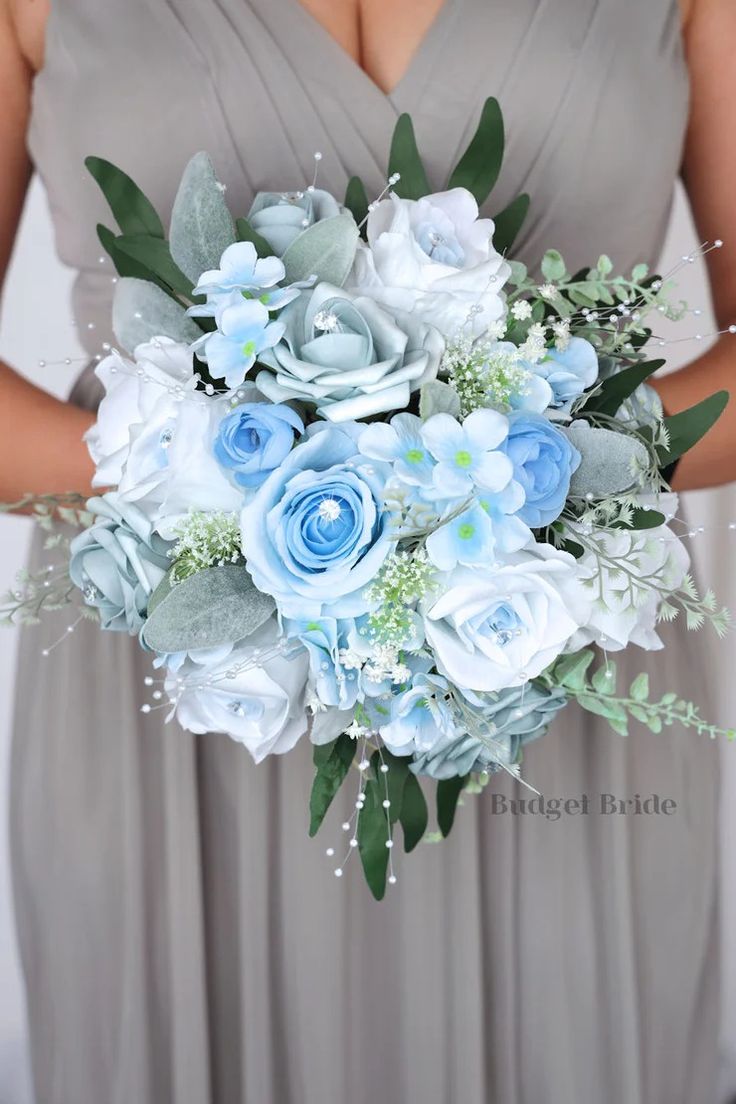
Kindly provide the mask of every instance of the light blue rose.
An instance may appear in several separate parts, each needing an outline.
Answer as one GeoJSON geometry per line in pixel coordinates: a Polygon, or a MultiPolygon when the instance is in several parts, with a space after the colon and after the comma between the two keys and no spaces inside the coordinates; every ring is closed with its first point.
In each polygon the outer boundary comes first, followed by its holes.
{"type": "Polygon", "coordinates": [[[543,360],[534,364],[526,364],[530,371],[547,381],[552,390],[552,400],[550,404],[553,408],[568,412],[573,401],[596,382],[599,370],[597,353],[592,345],[587,340],[577,337],[572,337],[564,351],[550,349],[543,360]]]}
{"type": "Polygon", "coordinates": [[[150,596],[172,564],[166,553],[171,545],[153,532],[151,523],[135,504],[124,501],[117,492],[110,493],[90,499],[86,507],[98,520],[71,541],[69,571],[72,581],[82,592],[86,604],[97,609],[103,629],[136,634],[143,625],[150,596]]]}
{"type": "Polygon", "coordinates": [[[524,687],[505,689],[496,694],[467,695],[465,699],[458,697],[453,719],[454,731],[444,732],[438,729],[435,743],[428,747],[418,748],[410,768],[416,774],[427,775],[440,780],[485,770],[491,772],[516,764],[520,760],[522,745],[543,735],[558,712],[566,705],[567,699],[563,691],[558,689],[550,690],[530,684],[524,687]]]}
{"type": "Polygon", "coordinates": [[[322,417],[338,423],[407,407],[412,392],[436,375],[445,344],[436,329],[419,319],[399,311],[389,312],[368,298],[360,297],[327,283],[321,283],[312,292],[304,292],[284,309],[279,318],[284,327],[283,338],[259,359],[273,371],[260,371],[255,384],[273,402],[301,400],[313,403],[322,417]]]}
{"type": "Polygon", "coordinates": [[[310,427],[308,440],[297,445],[263,484],[241,515],[242,546],[255,586],[274,597],[283,616],[316,618],[326,614],[336,617],[353,617],[366,613],[367,605],[362,592],[373,579],[392,547],[389,520],[381,505],[384,487],[391,470],[389,466],[361,456],[356,443],[362,427],[350,422],[336,427],[323,423],[310,427]]]}
{"type": "Polygon", "coordinates": [[[258,192],[249,212],[248,220],[253,229],[263,236],[280,258],[300,234],[315,223],[340,214],[340,207],[332,195],[321,189],[307,189],[303,191],[287,192],[258,192]]]}
{"type": "Polygon", "coordinates": [[[514,465],[514,477],[524,489],[525,500],[518,513],[519,518],[533,529],[549,525],[560,516],[569,492],[571,476],[581,462],[580,454],[561,431],[542,415],[530,413],[516,413],[509,416],[509,434],[502,447],[514,465]]]}
{"type": "Polygon", "coordinates": [[[293,448],[295,432],[301,435],[304,431],[302,420],[289,406],[266,403],[246,403],[237,407],[221,421],[213,447],[215,458],[223,469],[231,473],[233,479],[239,486],[250,488],[258,487],[273,470],[277,468],[293,448]]]}

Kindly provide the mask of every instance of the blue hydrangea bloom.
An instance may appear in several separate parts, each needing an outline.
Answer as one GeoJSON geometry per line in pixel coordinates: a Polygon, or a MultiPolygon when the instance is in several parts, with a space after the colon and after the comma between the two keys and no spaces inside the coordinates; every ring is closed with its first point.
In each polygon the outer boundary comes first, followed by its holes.
{"type": "Polygon", "coordinates": [[[442,676],[419,672],[413,677],[410,685],[392,698],[390,705],[390,719],[379,728],[382,740],[392,753],[399,756],[413,755],[433,748],[440,738],[453,738],[455,734],[452,712],[446,701],[447,682],[442,676]]]}
{"type": "Polygon", "coordinates": [[[217,327],[215,332],[205,334],[191,346],[201,359],[207,363],[212,377],[216,379],[224,379],[227,387],[233,389],[242,384],[249,370],[253,367],[259,354],[278,343],[283,335],[284,329],[281,323],[271,322],[268,308],[257,300],[232,301],[228,299],[225,306],[217,309],[215,316],[217,327]]]}
{"type": "Polygon", "coordinates": [[[361,453],[366,456],[392,464],[395,475],[404,483],[410,486],[431,487],[436,461],[423,441],[422,432],[423,422],[418,416],[407,413],[401,413],[394,416],[389,423],[376,422],[369,425],[362,432],[358,442],[361,453]]]}
{"type": "Polygon", "coordinates": [[[542,361],[527,365],[530,371],[547,381],[552,390],[552,400],[550,404],[553,408],[568,412],[573,400],[594,384],[598,377],[599,370],[597,353],[591,343],[581,337],[572,337],[564,351],[550,349],[542,361]]]}
{"type": "Polygon", "coordinates": [[[489,409],[480,409],[469,414],[462,423],[445,413],[433,415],[422,424],[421,435],[422,441],[436,462],[433,473],[433,485],[439,498],[454,499],[470,496],[475,487],[494,493],[503,489],[512,478],[513,468],[507,456],[499,450],[507,435],[508,422],[504,415],[489,409]]]}
{"type": "Polygon", "coordinates": [[[206,295],[206,303],[193,306],[187,311],[190,315],[200,317],[211,317],[227,303],[237,302],[239,297],[258,300],[271,311],[278,310],[299,295],[299,287],[295,285],[284,288],[278,286],[285,277],[285,269],[281,260],[276,257],[259,258],[252,242],[238,242],[229,246],[222,255],[219,269],[206,271],[201,275],[193,293],[196,296],[206,295]]]}
{"type": "Polygon", "coordinates": [[[281,404],[257,403],[246,403],[237,407],[221,421],[213,447],[214,455],[221,467],[232,474],[232,478],[240,487],[252,488],[259,486],[271,472],[278,467],[292,449],[295,434],[303,434],[304,428],[302,420],[291,407],[281,404]]]}
{"type": "Polygon", "coordinates": [[[503,446],[514,467],[514,477],[523,487],[525,499],[518,516],[531,528],[537,528],[551,524],[561,513],[569,492],[571,476],[580,464],[581,456],[564,434],[544,416],[532,413],[516,413],[509,416],[509,435],[503,446]]]}

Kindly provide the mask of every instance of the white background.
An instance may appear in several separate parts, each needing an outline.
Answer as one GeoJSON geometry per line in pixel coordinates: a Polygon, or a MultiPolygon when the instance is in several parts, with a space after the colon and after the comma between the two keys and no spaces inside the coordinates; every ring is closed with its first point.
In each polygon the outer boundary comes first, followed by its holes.
{"type": "MultiPolygon", "coordinates": [[[[80,364],[38,367],[38,360],[60,361],[81,356],[69,307],[70,274],[55,258],[45,198],[38,183],[33,184],[3,301],[0,328],[1,357],[57,394],[65,393],[80,364]]],[[[8,760],[15,667],[15,631],[0,628],[0,1104],[32,1104],[28,1069],[24,1003],[13,925],[7,839],[8,760]]],[[[716,588],[719,598],[736,611],[736,579],[731,568],[736,550],[736,533],[727,531],[727,521],[736,519],[736,488],[689,496],[687,505],[694,523],[706,525],[707,531],[692,542],[703,578],[716,588]]],[[[723,747],[722,854],[723,932],[736,933],[736,877],[730,861],[729,844],[736,836],[736,744],[723,747]]],[[[736,1091],[736,935],[724,936],[724,1084],[736,1091]]],[[[736,667],[736,635],[714,652],[722,688],[718,701],[702,702],[704,713],[723,724],[736,724],[736,689],[732,675],[736,667]]],[[[7,588],[23,562],[31,523],[0,516],[0,591],[7,588]]],[[[711,332],[702,265],[696,263],[679,278],[683,296],[693,306],[704,307],[704,316],[678,326],[678,335],[711,332]]],[[[661,269],[665,271],[695,244],[683,199],[679,196],[661,269]]],[[[701,344],[688,342],[672,345],[666,351],[671,363],[680,363],[700,352],[701,344]]],[[[44,692],[40,670],[39,692],[44,692]]]]}

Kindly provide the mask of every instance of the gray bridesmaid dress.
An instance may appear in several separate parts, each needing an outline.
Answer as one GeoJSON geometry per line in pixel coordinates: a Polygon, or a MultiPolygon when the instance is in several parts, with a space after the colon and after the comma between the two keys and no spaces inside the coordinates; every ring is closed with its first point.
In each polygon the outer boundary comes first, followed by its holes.
{"type": "MultiPolygon", "coordinates": [[[[465,800],[450,840],[399,860],[398,881],[381,905],[371,900],[355,863],[338,881],[324,849],[341,845],[341,809],[315,841],[306,836],[306,805],[311,775],[310,745],[255,768],[244,749],[223,736],[194,737],[139,711],[149,664],[134,641],[84,625],[45,661],[40,650],[64,631],[63,613],[23,636],[12,774],[13,865],[19,934],[26,977],[38,1104],[454,1104],[711,1104],[717,1039],[716,860],[716,748],[703,738],[673,729],[621,738],[573,708],[527,755],[524,774],[545,796],[592,796],[589,816],[494,815],[490,795],[465,800]],[[657,793],[677,801],[675,816],[597,815],[599,794],[657,793]]],[[[390,135],[400,111],[412,113],[433,186],[439,188],[473,132],[485,96],[499,96],[509,125],[508,156],[495,204],[528,190],[534,201],[518,252],[531,263],[554,244],[575,268],[609,251],[621,268],[658,256],[681,152],[689,96],[675,0],[448,0],[392,95],[384,95],[294,0],[53,0],[45,68],[35,84],[30,149],[49,191],[61,259],[78,270],[74,311],[91,356],[108,335],[112,272],[100,259],[94,224],[109,217],[81,162],[91,152],[124,166],[165,213],[186,159],[200,148],[210,151],[234,207],[245,211],[256,189],[302,186],[311,179],[314,151],[322,151],[322,183],[341,194],[350,173],[360,173],[374,195],[381,189],[390,135]]],[[[625,656],[625,674],[650,669],[655,686],[705,700],[698,640],[674,631],[665,654],[625,656]]],[[[86,374],[75,400],[93,405],[96,383],[86,374]]],[[[497,778],[490,789],[523,796],[527,792],[497,778]]]]}

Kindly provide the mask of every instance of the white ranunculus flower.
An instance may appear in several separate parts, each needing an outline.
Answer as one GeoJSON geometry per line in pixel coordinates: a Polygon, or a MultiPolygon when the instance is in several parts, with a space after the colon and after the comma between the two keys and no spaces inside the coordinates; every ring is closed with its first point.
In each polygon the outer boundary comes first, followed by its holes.
{"type": "Polygon", "coordinates": [[[307,730],[305,695],[308,671],[308,657],[305,649],[290,658],[280,655],[264,658],[278,638],[278,628],[274,617],[243,643],[229,648],[216,648],[189,654],[183,662],[178,656],[167,674],[165,689],[175,706],[176,718],[185,730],[200,734],[211,732],[224,733],[245,746],[257,764],[269,755],[289,752],[307,730]],[[250,661],[250,669],[240,670],[250,661]]]}
{"type": "Polygon", "coordinates": [[[689,555],[683,543],[666,524],[655,529],[633,531],[611,530],[597,537],[605,554],[605,560],[601,561],[589,551],[577,562],[580,581],[588,580],[589,593],[594,598],[588,620],[571,639],[568,650],[573,652],[594,642],[609,651],[621,651],[631,643],[648,650],[659,650],[664,646],[656,630],[659,607],[664,596],[679,589],[690,566],[689,555]]]}
{"type": "Polygon", "coordinates": [[[377,204],[368,217],[367,228],[368,245],[359,245],[348,287],[389,307],[418,314],[450,339],[461,331],[477,338],[488,329],[489,324],[504,317],[506,309],[502,288],[510,274],[510,267],[492,245],[494,225],[491,219],[480,219],[476,201],[466,189],[457,188],[416,200],[401,199],[394,194],[377,204]]]}
{"type": "Polygon", "coordinates": [[[533,551],[525,550],[509,555],[503,565],[495,568],[458,568],[445,577],[442,595],[427,605],[423,612],[427,639],[435,654],[438,670],[463,690],[495,691],[521,684],[539,674],[561,653],[577,629],[587,622],[589,603],[577,580],[576,562],[572,556],[541,543],[533,551]]]}
{"type": "Polygon", "coordinates": [[[153,410],[172,388],[180,387],[185,390],[194,390],[192,355],[188,345],[163,337],[151,342],[137,346],[133,362],[114,351],[100,362],[95,371],[106,392],[98,409],[96,422],[85,436],[90,454],[97,467],[93,483],[94,487],[109,487],[119,485],[130,450],[132,428],[147,423],[153,410]]]}

